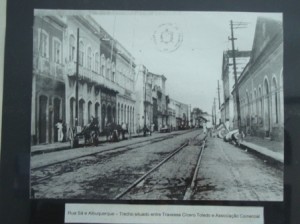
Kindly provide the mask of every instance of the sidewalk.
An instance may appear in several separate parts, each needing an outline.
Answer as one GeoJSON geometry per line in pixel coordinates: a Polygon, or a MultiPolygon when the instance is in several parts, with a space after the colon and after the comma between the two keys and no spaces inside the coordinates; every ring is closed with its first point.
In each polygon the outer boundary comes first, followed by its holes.
{"type": "MultiPolygon", "coordinates": [[[[50,152],[63,150],[70,149],[70,142],[68,141],[66,142],[59,142],[48,144],[42,144],[31,146],[31,155],[41,154],[44,153],[48,153],[50,152]]],[[[107,142],[106,137],[107,136],[100,136],[99,138],[100,144],[103,143],[107,142]]],[[[143,133],[139,134],[131,134],[130,138],[135,138],[144,136],[143,135],[143,133]]],[[[125,136],[127,141],[129,139],[129,135],[127,133],[125,136]]],[[[152,134],[156,135],[159,132],[155,132],[151,134],[154,135],[152,134]]]]}
{"type": "Polygon", "coordinates": [[[284,143],[282,142],[272,141],[267,139],[263,139],[258,137],[248,136],[246,136],[243,141],[239,142],[241,146],[247,148],[265,156],[269,157],[281,163],[284,163],[284,143]]]}

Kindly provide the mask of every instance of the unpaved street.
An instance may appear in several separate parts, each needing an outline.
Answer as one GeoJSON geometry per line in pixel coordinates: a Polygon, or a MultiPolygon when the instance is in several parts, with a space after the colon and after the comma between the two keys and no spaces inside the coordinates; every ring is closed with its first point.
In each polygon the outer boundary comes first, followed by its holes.
{"type": "Polygon", "coordinates": [[[112,200],[121,194],[120,200],[226,200],[261,201],[279,201],[283,199],[283,170],[273,166],[269,163],[242,149],[225,142],[217,138],[208,138],[202,154],[199,170],[196,166],[201,150],[202,141],[204,137],[200,129],[187,132],[179,132],[171,134],[158,134],[154,136],[104,145],[50,153],[35,156],[32,164],[36,164],[36,168],[31,171],[32,188],[35,194],[35,198],[68,198],[112,200]],[[122,194],[125,190],[163,160],[175,150],[186,142],[189,144],[125,193],[122,194]],[[188,197],[185,197],[187,191],[190,187],[195,170],[199,171],[196,177],[195,185],[188,197]],[[43,167],[47,163],[54,165],[43,167]],[[38,164],[43,166],[38,168],[38,164]]]}
{"type": "Polygon", "coordinates": [[[192,199],[195,200],[241,200],[245,201],[249,200],[254,201],[279,201],[283,200],[283,171],[277,168],[272,167],[268,162],[258,158],[250,153],[234,146],[228,143],[223,142],[223,140],[215,138],[209,138],[207,142],[207,146],[204,151],[197,180],[197,187],[192,199]]]}
{"type": "MultiPolygon", "coordinates": [[[[32,172],[32,180],[37,180],[33,186],[36,198],[74,198],[97,199],[112,199],[123,190],[146,172],[159,163],[162,159],[176,148],[189,139],[201,133],[199,129],[167,139],[163,141],[157,142],[133,149],[129,147],[122,151],[111,151],[97,155],[92,155],[88,157],[80,158],[32,172]],[[37,179],[48,173],[52,173],[52,177],[41,181],[37,179]]],[[[46,156],[51,157],[51,152],[46,156]]],[[[126,141],[124,141],[123,145],[126,145],[126,141]]]]}

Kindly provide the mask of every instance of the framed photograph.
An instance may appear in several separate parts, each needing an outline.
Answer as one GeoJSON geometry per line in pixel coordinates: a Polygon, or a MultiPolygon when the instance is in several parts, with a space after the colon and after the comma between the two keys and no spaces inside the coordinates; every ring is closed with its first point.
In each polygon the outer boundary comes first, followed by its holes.
{"type": "Polygon", "coordinates": [[[6,36],[1,171],[1,199],[4,209],[13,211],[4,215],[4,219],[14,223],[232,223],[240,224],[255,223],[297,223],[297,198],[299,194],[296,171],[299,154],[295,148],[298,142],[298,91],[297,81],[299,40],[295,22],[298,17],[291,6],[285,6],[279,0],[272,4],[268,1],[259,4],[222,2],[217,6],[213,3],[172,3],[160,4],[155,1],[141,4],[136,1],[113,1],[31,2],[27,4],[16,1],[8,3],[6,36]]]}

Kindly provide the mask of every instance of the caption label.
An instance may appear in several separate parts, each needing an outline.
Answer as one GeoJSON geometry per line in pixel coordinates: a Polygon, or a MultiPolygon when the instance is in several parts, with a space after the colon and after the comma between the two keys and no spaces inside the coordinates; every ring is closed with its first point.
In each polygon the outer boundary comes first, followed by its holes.
{"type": "Polygon", "coordinates": [[[194,206],[172,205],[136,205],[114,204],[65,204],[65,223],[125,223],[140,223],[138,224],[151,223],[171,224],[180,223],[186,223],[197,224],[201,222],[201,224],[222,224],[226,223],[237,224],[264,224],[263,207],[244,207],[222,206],[194,206]]]}

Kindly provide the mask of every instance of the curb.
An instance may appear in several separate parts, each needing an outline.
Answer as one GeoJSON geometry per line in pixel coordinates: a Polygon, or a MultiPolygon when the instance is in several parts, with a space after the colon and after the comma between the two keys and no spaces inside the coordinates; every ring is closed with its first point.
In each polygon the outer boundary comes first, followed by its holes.
{"type": "Polygon", "coordinates": [[[56,151],[60,151],[68,149],[71,149],[70,145],[66,145],[68,146],[52,147],[54,148],[43,149],[32,151],[31,150],[31,155],[35,155],[47,153],[56,151]]]}
{"type": "Polygon", "coordinates": [[[243,141],[244,142],[240,142],[240,146],[241,146],[250,150],[252,150],[262,155],[270,158],[274,160],[283,164],[284,162],[284,156],[282,154],[275,152],[272,151],[266,148],[249,142],[243,141]]]}

